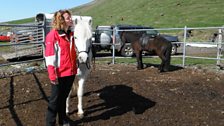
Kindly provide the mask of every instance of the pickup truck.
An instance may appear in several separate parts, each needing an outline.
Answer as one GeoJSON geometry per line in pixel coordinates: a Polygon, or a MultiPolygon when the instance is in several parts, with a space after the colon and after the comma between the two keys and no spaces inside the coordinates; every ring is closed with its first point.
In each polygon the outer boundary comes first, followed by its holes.
{"type": "MultiPolygon", "coordinates": [[[[119,32],[122,30],[138,30],[140,29],[145,30],[145,33],[153,37],[154,37],[160,34],[162,36],[171,42],[177,42],[179,41],[177,36],[173,36],[169,35],[161,34],[156,30],[152,30],[155,28],[151,27],[140,26],[126,25],[117,25],[113,26],[97,26],[94,35],[94,40],[93,45],[95,52],[95,53],[102,50],[111,51],[112,51],[112,45],[113,41],[112,36],[113,38],[113,32],[115,28],[115,53],[122,56],[129,57],[134,55],[133,50],[130,43],[122,44],[123,43],[120,38],[119,32]]],[[[177,52],[177,48],[181,45],[177,43],[172,43],[172,55],[175,55],[177,52]]],[[[154,52],[144,52],[147,53],[151,54],[154,52]]]]}
{"type": "Polygon", "coordinates": [[[8,32],[7,34],[1,33],[0,34],[0,42],[10,42],[10,34],[12,33],[8,32]]]}

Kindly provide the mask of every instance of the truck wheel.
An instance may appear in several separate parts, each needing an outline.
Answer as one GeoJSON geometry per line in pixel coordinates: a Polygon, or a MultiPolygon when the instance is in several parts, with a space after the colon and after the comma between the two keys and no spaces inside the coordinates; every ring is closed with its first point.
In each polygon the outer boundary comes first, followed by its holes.
{"type": "Polygon", "coordinates": [[[175,55],[177,52],[177,46],[176,45],[172,45],[172,48],[171,55],[175,55]]]}
{"type": "Polygon", "coordinates": [[[121,55],[127,57],[129,57],[133,56],[134,52],[131,46],[132,45],[124,45],[121,51],[121,55]]]}

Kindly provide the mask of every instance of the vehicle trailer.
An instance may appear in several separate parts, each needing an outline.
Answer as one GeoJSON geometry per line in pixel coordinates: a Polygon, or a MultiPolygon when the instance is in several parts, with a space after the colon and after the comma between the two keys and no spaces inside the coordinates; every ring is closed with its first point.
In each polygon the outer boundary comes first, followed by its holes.
{"type": "MultiPolygon", "coordinates": [[[[1,55],[6,60],[19,59],[23,57],[43,56],[44,47],[45,37],[50,31],[51,29],[51,23],[53,16],[53,14],[44,13],[40,13],[36,15],[35,20],[34,22],[30,23],[15,25],[10,25],[8,26],[12,26],[10,32],[11,30],[10,39],[10,43],[12,44],[10,47],[10,51],[1,55]]],[[[79,18],[81,18],[84,20],[88,20],[93,18],[89,16],[77,16],[73,15],[72,17],[74,21],[79,18]]]]}

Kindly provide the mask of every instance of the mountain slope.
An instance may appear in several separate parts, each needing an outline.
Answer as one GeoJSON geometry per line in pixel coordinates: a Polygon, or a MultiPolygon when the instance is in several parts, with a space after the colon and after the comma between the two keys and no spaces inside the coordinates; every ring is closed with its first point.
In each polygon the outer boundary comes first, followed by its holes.
{"type": "Polygon", "coordinates": [[[93,17],[94,21],[94,26],[99,25],[125,24],[145,25],[149,26],[160,27],[184,27],[185,25],[189,27],[215,26],[222,26],[224,23],[224,9],[222,9],[224,5],[223,0],[203,0],[203,2],[198,0],[186,0],[188,1],[182,0],[137,0],[139,1],[133,0],[95,0],[89,4],[78,7],[71,9],[73,14],[84,15],[88,15],[93,17]]]}
{"type": "MultiPolygon", "coordinates": [[[[182,27],[186,26],[191,27],[206,27],[219,26],[223,26],[224,22],[224,4],[223,0],[202,0],[204,1],[196,0],[95,0],[87,4],[77,7],[71,9],[72,13],[78,15],[83,15],[92,16],[93,18],[94,27],[98,25],[102,25],[125,24],[130,24],[151,26],[159,28],[172,27],[182,27]]],[[[26,18],[28,19],[8,22],[17,24],[29,22],[34,20],[34,18],[26,18]]]]}

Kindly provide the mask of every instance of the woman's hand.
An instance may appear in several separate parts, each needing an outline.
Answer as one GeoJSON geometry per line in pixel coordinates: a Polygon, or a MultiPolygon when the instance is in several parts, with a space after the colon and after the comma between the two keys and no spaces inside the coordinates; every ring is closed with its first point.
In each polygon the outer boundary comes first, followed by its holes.
{"type": "Polygon", "coordinates": [[[51,80],[51,84],[57,85],[58,83],[59,85],[58,79],[54,80],[51,80]]]}

